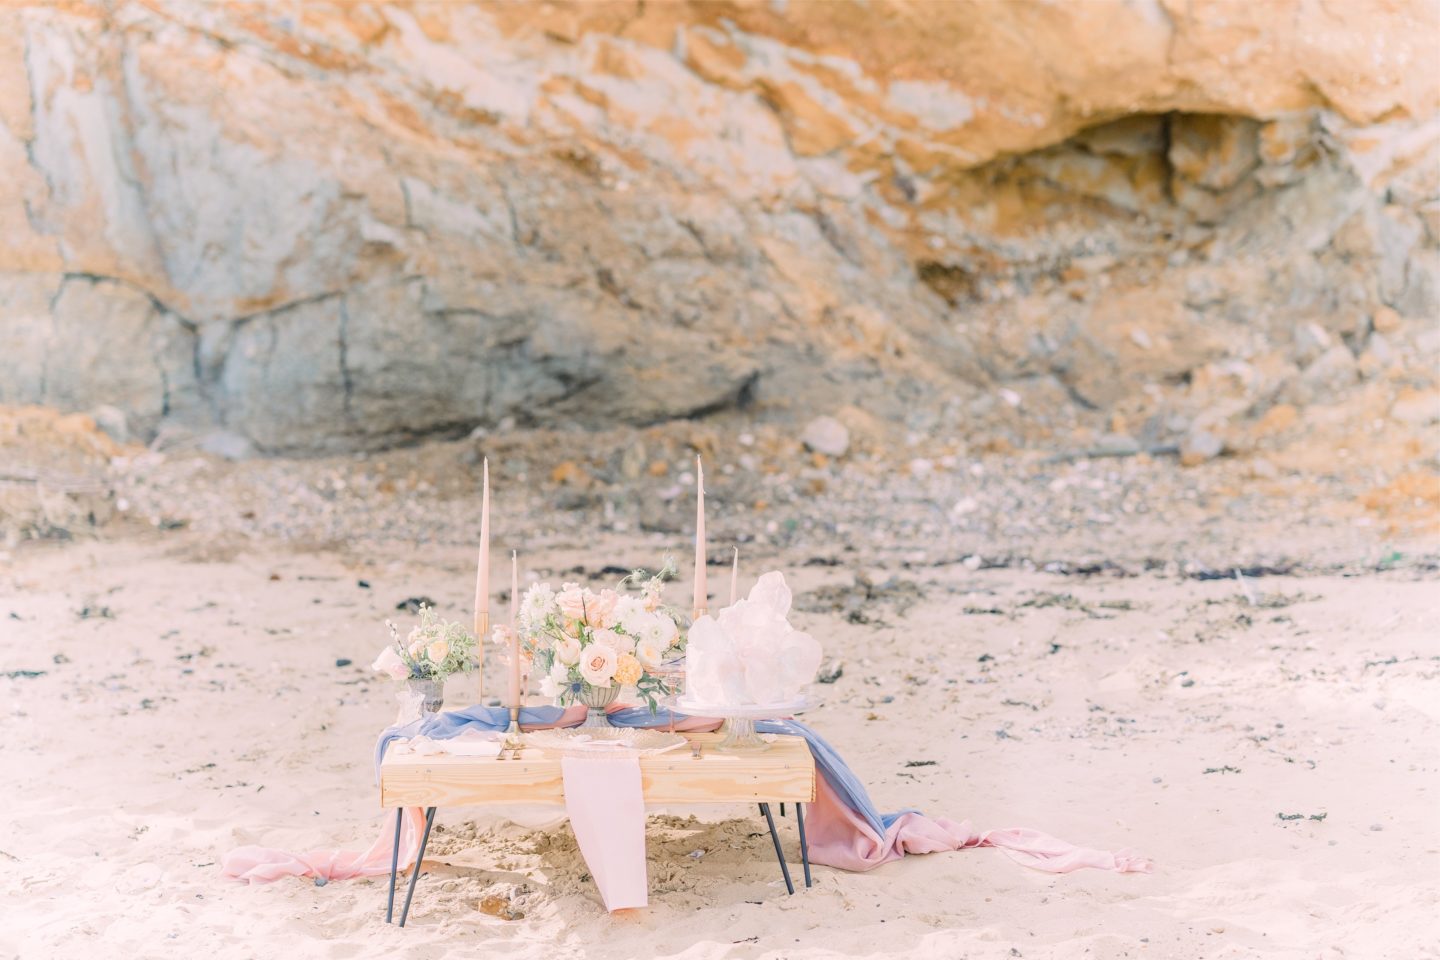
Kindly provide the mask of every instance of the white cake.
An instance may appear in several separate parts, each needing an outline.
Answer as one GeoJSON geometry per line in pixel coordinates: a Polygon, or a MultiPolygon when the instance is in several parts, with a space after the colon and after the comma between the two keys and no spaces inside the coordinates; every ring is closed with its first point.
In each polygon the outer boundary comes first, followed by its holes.
{"type": "Polygon", "coordinates": [[[685,700],[695,703],[732,707],[786,703],[796,700],[814,678],[821,660],[821,644],[808,634],[793,628],[787,619],[793,597],[780,571],[764,573],[747,597],[720,611],[717,617],[703,616],[691,626],[686,647],[685,700]]]}

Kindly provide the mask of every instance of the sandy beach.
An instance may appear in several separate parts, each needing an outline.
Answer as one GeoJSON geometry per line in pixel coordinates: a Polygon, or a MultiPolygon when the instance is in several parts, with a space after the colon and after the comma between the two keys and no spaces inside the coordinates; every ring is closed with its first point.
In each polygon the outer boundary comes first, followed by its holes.
{"type": "MultiPolygon", "coordinates": [[[[609,0],[221,3],[198,0],[2,0],[0,31],[0,960],[722,960],[1440,960],[1440,99],[1437,0],[1071,0],[609,0]],[[445,707],[500,706],[503,648],[538,665],[531,693],[598,697],[612,677],[654,694],[685,643],[691,691],[730,704],[790,698],[814,672],[806,721],[844,757],[879,809],[942,816],[951,846],[990,830],[1027,827],[1077,846],[1105,869],[1153,862],[1153,872],[1039,873],[992,847],[909,857],[863,873],[816,866],[814,887],[787,895],[765,820],[749,802],[648,810],[648,908],[608,913],[561,808],[440,808],[407,927],[385,923],[388,877],[239,883],[221,871],[236,848],[365,852],[393,821],[375,781],[376,737],[396,720],[401,689],[471,665],[472,627],[535,581],[521,631],[482,641],[485,673],[449,679],[445,707]],[[779,570],[794,593],[787,617],[778,584],[722,619],[735,555],[742,589],[779,570]],[[604,589],[671,558],[677,579],[624,600],[604,589]]],[[[598,868],[613,906],[638,902],[635,768],[572,763],[571,790],[610,802],[588,837],[623,848],[598,868]]],[[[675,742],[672,797],[810,797],[803,748],[689,774],[675,742]]],[[[868,862],[846,844],[877,822],[855,791],[817,790],[812,848],[830,863],[868,862]]],[[[437,802],[432,762],[420,757],[402,802],[437,802]]],[[[801,845],[792,813],[778,831],[798,871],[801,845]]]]}
{"type": "MultiPolygon", "coordinates": [[[[806,718],[844,752],[883,810],[909,806],[987,827],[1032,826],[1084,845],[1135,848],[1156,861],[1153,875],[1038,874],[989,849],[909,858],[863,875],[817,867],[815,888],[785,897],[761,820],[745,807],[654,810],[649,829],[650,909],[613,918],[603,911],[568,828],[544,810],[516,811],[524,827],[487,811],[443,810],[407,929],[385,926],[383,880],[241,886],[219,878],[219,857],[237,844],[364,849],[381,829],[370,756],[375,733],[395,715],[394,688],[366,668],[398,603],[423,593],[452,615],[464,614],[473,556],[460,546],[307,548],[173,531],[103,542],[22,546],[0,570],[5,734],[0,749],[7,802],[0,816],[1,955],[20,957],[641,957],[930,957],[1419,958],[1439,955],[1440,852],[1435,837],[1440,619],[1433,582],[1415,572],[1204,580],[1155,574],[1091,577],[959,566],[861,571],[804,565],[803,553],[781,551],[752,562],[788,571],[804,625],[843,669],[806,718]]],[[[526,575],[555,579],[602,556],[646,563],[663,537],[611,538],[603,551],[557,546],[528,558],[526,575]]],[[[473,701],[473,681],[451,680],[449,703],[473,701]]]]}

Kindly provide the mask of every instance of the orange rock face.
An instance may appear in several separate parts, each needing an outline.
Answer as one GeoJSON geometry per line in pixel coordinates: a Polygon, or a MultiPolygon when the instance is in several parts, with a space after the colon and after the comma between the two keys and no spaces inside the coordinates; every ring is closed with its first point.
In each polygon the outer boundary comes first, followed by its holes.
{"type": "Polygon", "coordinates": [[[647,423],[736,409],[791,418],[853,404],[916,429],[1002,436],[1016,447],[1078,427],[1123,421],[1147,443],[1263,417],[1269,407],[1335,402],[1362,380],[1390,394],[1432,388],[1436,344],[1425,338],[1440,287],[1437,89],[1424,70],[1439,23],[1432,3],[1179,2],[1037,4],[889,2],[275,5],[140,1],[0,9],[0,198],[0,402],[121,408],[142,437],[164,424],[236,432],[263,452],[367,448],[498,424],[647,423]]]}

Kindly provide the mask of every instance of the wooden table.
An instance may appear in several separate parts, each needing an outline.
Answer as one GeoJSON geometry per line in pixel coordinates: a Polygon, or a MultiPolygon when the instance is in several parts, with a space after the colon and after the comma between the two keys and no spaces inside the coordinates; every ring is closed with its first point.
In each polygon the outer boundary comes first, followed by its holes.
{"type": "MultiPolygon", "coordinates": [[[[644,800],[649,803],[710,803],[755,802],[766,819],[788,892],[795,893],[769,804],[790,802],[794,803],[806,887],[812,885],[802,805],[815,799],[815,762],[803,737],[774,736],[769,750],[751,754],[722,754],[712,748],[723,738],[717,733],[685,733],[692,747],[639,759],[644,800]],[[700,747],[700,759],[692,757],[694,746],[700,747]]],[[[411,876],[400,925],[406,922],[437,806],[565,803],[560,753],[527,747],[518,760],[444,755],[419,755],[388,750],[380,768],[380,805],[397,808],[386,922],[392,922],[398,864],[400,828],[405,807],[426,807],[425,829],[411,876]]]]}

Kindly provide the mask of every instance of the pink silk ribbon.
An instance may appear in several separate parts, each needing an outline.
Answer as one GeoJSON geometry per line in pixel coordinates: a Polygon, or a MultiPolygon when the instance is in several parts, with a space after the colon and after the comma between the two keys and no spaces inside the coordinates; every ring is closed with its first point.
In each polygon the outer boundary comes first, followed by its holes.
{"type": "MultiPolygon", "coordinates": [[[[1124,873],[1152,871],[1151,861],[1125,849],[1115,852],[1079,847],[1031,828],[1007,828],[978,832],[970,822],[928,817],[912,812],[901,814],[880,834],[855,811],[846,805],[823,777],[816,776],[816,798],[806,819],[811,862],[853,871],[866,871],[906,855],[950,851],[979,847],[996,847],[1018,863],[1046,872],[1063,873],[1090,867],[1124,873]]],[[[302,854],[255,846],[240,847],[222,857],[223,877],[261,884],[288,876],[311,876],[329,881],[389,873],[396,819],[388,815],[381,836],[364,852],[317,850],[302,854]]],[[[410,808],[402,819],[400,864],[403,869],[415,862],[423,818],[420,808],[410,808]]],[[[713,731],[720,725],[718,720],[692,717],[676,721],[675,730],[683,732],[713,731]]],[[[571,707],[552,724],[535,725],[526,729],[574,726],[583,720],[585,707],[571,707]]],[[[643,868],[643,820],[640,847],[643,868]]],[[[592,875],[598,875],[587,853],[592,875]]],[[[577,828],[577,840],[586,826],[577,828]]],[[[582,855],[587,844],[581,839],[582,855]]]]}

